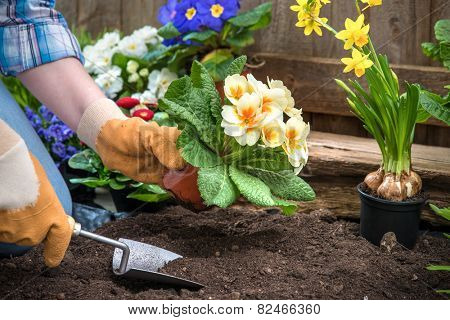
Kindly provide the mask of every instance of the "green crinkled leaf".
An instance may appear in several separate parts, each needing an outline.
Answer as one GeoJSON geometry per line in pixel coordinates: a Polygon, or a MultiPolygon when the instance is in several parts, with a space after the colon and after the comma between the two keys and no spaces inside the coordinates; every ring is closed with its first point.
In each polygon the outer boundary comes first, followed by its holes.
{"type": "Polygon", "coordinates": [[[281,199],[275,198],[274,197],[275,205],[281,208],[282,209],[282,213],[287,216],[292,216],[296,214],[298,208],[297,204],[281,199]]]}
{"type": "Polygon", "coordinates": [[[239,196],[239,193],[228,174],[228,167],[224,165],[207,168],[200,168],[198,175],[198,186],[201,195],[207,205],[214,205],[225,208],[234,203],[239,196]]]}
{"type": "Polygon", "coordinates": [[[186,41],[190,40],[198,42],[205,42],[210,39],[217,36],[219,34],[218,33],[212,30],[208,29],[208,30],[200,32],[192,32],[183,37],[183,40],[186,41]]]}
{"type": "Polygon", "coordinates": [[[120,182],[115,179],[110,179],[109,182],[109,187],[114,190],[122,190],[126,188],[126,184],[120,182]]]}
{"type": "Polygon", "coordinates": [[[193,166],[201,168],[204,167],[212,167],[217,166],[222,164],[222,159],[219,157],[200,141],[194,129],[190,126],[186,126],[183,130],[180,136],[177,141],[177,148],[182,149],[181,154],[184,160],[193,166]]]}
{"type": "Polygon", "coordinates": [[[68,163],[71,168],[76,169],[83,170],[91,173],[95,173],[102,167],[102,163],[98,155],[91,149],[86,149],[74,155],[70,158],[68,163]]]}
{"type": "Polygon", "coordinates": [[[222,108],[221,103],[221,98],[216,88],[214,80],[211,77],[208,71],[202,64],[195,60],[191,69],[191,79],[194,87],[202,90],[204,96],[208,97],[208,102],[212,114],[216,119],[221,119],[221,112],[222,108]]]}
{"type": "Polygon", "coordinates": [[[169,22],[158,30],[158,35],[165,39],[172,39],[182,34],[178,31],[178,30],[173,24],[172,22],[169,22]]]}
{"type": "Polygon", "coordinates": [[[247,56],[243,55],[234,60],[229,67],[226,74],[230,76],[236,74],[240,74],[242,73],[247,62],[247,56]]]}
{"type": "Polygon", "coordinates": [[[196,131],[204,142],[211,147],[215,145],[216,137],[215,130],[210,130],[215,127],[216,122],[211,113],[208,97],[204,94],[202,89],[196,88],[193,85],[191,79],[187,76],[183,77],[183,78],[173,81],[168,90],[164,98],[160,100],[159,108],[169,114],[177,123],[186,122],[195,127],[196,131]]]}
{"type": "Polygon", "coordinates": [[[284,199],[298,201],[313,201],[315,198],[315,192],[304,180],[296,175],[291,171],[281,171],[277,172],[260,169],[246,167],[245,170],[252,175],[257,177],[263,181],[271,190],[273,194],[284,199]]]}
{"type": "Polygon", "coordinates": [[[229,22],[233,25],[239,27],[251,27],[256,25],[260,26],[262,21],[266,23],[267,15],[271,13],[272,9],[272,2],[267,2],[256,7],[246,12],[242,13],[235,17],[230,19],[229,22]]]}
{"type": "Polygon", "coordinates": [[[233,181],[236,185],[241,194],[248,200],[252,203],[259,206],[276,206],[276,203],[272,194],[269,187],[261,180],[255,177],[240,170],[233,166],[230,166],[230,176],[233,181]]]}
{"type": "Polygon", "coordinates": [[[423,53],[428,57],[434,60],[438,59],[440,55],[440,49],[439,45],[432,43],[428,42],[426,43],[422,43],[422,45],[421,45],[423,53]]]}
{"type": "Polygon", "coordinates": [[[243,153],[238,160],[237,165],[246,166],[256,168],[265,169],[271,171],[277,171],[293,169],[288,160],[287,156],[281,148],[264,148],[257,146],[253,147],[246,147],[243,153]]]}
{"type": "Polygon", "coordinates": [[[448,125],[450,125],[450,108],[446,105],[443,104],[444,100],[443,98],[437,95],[427,91],[423,90],[420,93],[420,103],[421,107],[434,117],[442,121],[448,125]]]}
{"type": "Polygon", "coordinates": [[[435,29],[435,33],[436,39],[440,42],[449,42],[450,44],[450,19],[444,19],[436,22],[434,29],[435,29]]]}

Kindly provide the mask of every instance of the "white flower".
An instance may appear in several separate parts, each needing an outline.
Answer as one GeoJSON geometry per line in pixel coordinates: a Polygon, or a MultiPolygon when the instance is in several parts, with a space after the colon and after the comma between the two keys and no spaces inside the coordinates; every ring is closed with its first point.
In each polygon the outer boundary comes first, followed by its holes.
{"type": "Polygon", "coordinates": [[[131,83],[135,83],[140,79],[140,75],[139,77],[138,73],[135,73],[131,74],[128,78],[128,82],[131,83]]]}
{"type": "Polygon", "coordinates": [[[264,118],[261,107],[261,99],[257,94],[253,93],[254,94],[245,93],[238,102],[236,106],[224,106],[222,112],[223,121],[221,125],[224,129],[225,134],[234,137],[239,144],[243,146],[247,145],[252,146],[256,144],[260,138],[261,134],[261,125],[264,118]]]}
{"type": "Polygon", "coordinates": [[[134,37],[135,37],[146,44],[156,45],[162,41],[162,38],[157,34],[158,30],[156,28],[149,26],[145,26],[142,28],[134,31],[132,35],[134,37]]]}
{"type": "Polygon", "coordinates": [[[132,60],[129,60],[127,63],[126,71],[131,74],[132,74],[136,73],[139,67],[139,65],[136,61],[132,60]]]}
{"type": "Polygon", "coordinates": [[[112,57],[114,53],[112,50],[100,50],[95,46],[86,46],[83,51],[83,54],[85,58],[85,68],[89,73],[100,74],[105,72],[111,67],[112,61],[112,57]]]}
{"type": "Polygon", "coordinates": [[[295,108],[295,101],[290,90],[286,87],[282,81],[278,80],[270,80],[268,77],[268,84],[270,89],[282,89],[284,92],[286,103],[286,104],[281,106],[285,114],[289,116],[291,118],[297,118],[302,119],[302,109],[299,109],[295,108]]]}
{"type": "Polygon", "coordinates": [[[262,142],[263,140],[265,146],[272,148],[275,148],[281,146],[285,141],[285,125],[283,122],[275,121],[267,125],[262,128],[262,142]]]}
{"type": "Polygon", "coordinates": [[[121,74],[122,70],[118,66],[114,66],[105,73],[99,75],[95,80],[96,83],[105,94],[107,97],[112,99],[116,97],[118,92],[122,91],[123,85],[123,79],[121,78],[121,74]]]}
{"type": "Polygon", "coordinates": [[[240,98],[247,92],[249,92],[249,84],[246,78],[243,76],[236,74],[235,75],[229,76],[225,79],[224,87],[224,91],[225,95],[230,101],[232,104],[236,105],[240,98]]]}
{"type": "Polygon", "coordinates": [[[132,95],[132,99],[133,98],[140,100],[140,103],[143,104],[157,104],[158,100],[152,92],[148,90],[147,90],[142,93],[136,93],[132,95]]]}
{"type": "Polygon", "coordinates": [[[151,72],[148,78],[148,90],[153,93],[155,97],[159,99],[163,98],[168,89],[170,85],[174,80],[178,79],[177,74],[172,72],[168,68],[163,68],[161,71],[157,70],[151,72]]]}
{"type": "Polygon", "coordinates": [[[118,44],[120,40],[120,35],[118,31],[112,31],[114,32],[105,33],[101,39],[95,44],[98,50],[109,50],[118,45],[118,44]]]}
{"type": "Polygon", "coordinates": [[[148,51],[146,44],[140,39],[134,36],[126,36],[119,42],[118,47],[119,52],[127,56],[134,57],[141,57],[145,55],[148,51]]]}
{"type": "Polygon", "coordinates": [[[142,77],[148,77],[149,73],[149,70],[146,68],[144,68],[139,71],[139,75],[142,77]]]}
{"type": "Polygon", "coordinates": [[[283,90],[279,88],[270,89],[267,85],[255,79],[253,75],[249,74],[247,77],[251,91],[254,92],[260,96],[262,101],[262,112],[266,115],[265,120],[265,124],[271,123],[273,120],[282,121],[283,119],[283,106],[287,104],[286,98],[283,90]]]}
{"type": "Polygon", "coordinates": [[[294,168],[297,168],[298,173],[306,164],[308,160],[308,155],[307,138],[310,132],[310,126],[300,119],[296,118],[292,118],[287,121],[286,125],[285,136],[285,143],[283,144],[283,148],[288,156],[289,161],[294,168]]]}

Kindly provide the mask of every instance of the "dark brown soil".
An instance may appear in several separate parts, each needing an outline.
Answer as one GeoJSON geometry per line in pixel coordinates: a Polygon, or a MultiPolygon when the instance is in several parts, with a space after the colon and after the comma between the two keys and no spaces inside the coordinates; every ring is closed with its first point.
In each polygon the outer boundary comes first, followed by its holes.
{"type": "Polygon", "coordinates": [[[238,206],[227,210],[215,209],[198,214],[180,207],[169,207],[156,213],[143,214],[104,226],[97,232],[115,238],[123,237],[156,245],[183,254],[186,258],[165,267],[165,271],[203,283],[207,286],[199,291],[178,290],[143,282],[131,281],[114,276],[111,270],[112,249],[83,239],[74,239],[64,261],[60,268],[49,270],[43,266],[40,247],[22,257],[0,261],[0,297],[10,299],[248,299],[446,299],[446,295],[439,295],[432,289],[450,287],[450,274],[443,272],[430,272],[424,269],[429,263],[442,264],[449,263],[450,241],[426,235],[421,237],[416,248],[412,252],[395,246],[391,253],[374,246],[358,236],[358,224],[337,219],[327,210],[305,210],[293,218],[281,216],[276,209],[256,210],[248,206],[238,206]]]}

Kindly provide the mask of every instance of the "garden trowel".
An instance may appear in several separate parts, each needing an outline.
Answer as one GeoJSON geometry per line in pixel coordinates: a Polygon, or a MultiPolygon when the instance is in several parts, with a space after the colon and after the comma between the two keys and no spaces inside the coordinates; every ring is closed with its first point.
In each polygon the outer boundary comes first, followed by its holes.
{"type": "Polygon", "coordinates": [[[159,272],[159,270],[165,266],[170,262],[184,257],[177,254],[161,248],[127,239],[119,239],[118,241],[96,234],[82,230],[80,223],[75,223],[73,234],[79,236],[86,238],[114,247],[115,249],[112,263],[113,271],[116,275],[134,279],[146,280],[162,284],[166,284],[185,288],[199,289],[204,286],[195,282],[159,272]]]}

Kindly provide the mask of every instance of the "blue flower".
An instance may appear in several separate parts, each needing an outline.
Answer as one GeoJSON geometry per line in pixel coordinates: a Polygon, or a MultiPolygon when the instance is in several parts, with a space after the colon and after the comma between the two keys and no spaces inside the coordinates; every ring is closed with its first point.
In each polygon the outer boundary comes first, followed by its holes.
{"type": "Polygon", "coordinates": [[[168,0],[167,4],[166,5],[161,7],[158,14],[158,19],[160,23],[164,25],[170,22],[175,18],[176,12],[176,7],[178,3],[178,0],[168,0]]]}
{"type": "Polygon", "coordinates": [[[52,121],[52,119],[54,115],[46,106],[42,105],[39,109],[39,112],[44,120],[48,122],[52,121]]]}
{"type": "Polygon", "coordinates": [[[66,156],[66,149],[65,145],[61,142],[57,141],[51,147],[51,151],[57,156],[61,159],[64,159],[66,156]]]}
{"type": "Polygon", "coordinates": [[[44,141],[51,142],[52,140],[52,136],[48,130],[42,127],[37,129],[37,133],[41,139],[42,140],[46,140],[44,141]]]}
{"type": "Polygon", "coordinates": [[[229,19],[237,15],[240,8],[239,0],[206,0],[198,2],[198,12],[201,18],[203,25],[216,31],[219,32],[221,31],[225,22],[229,19]]]}
{"type": "Polygon", "coordinates": [[[197,0],[184,0],[177,4],[175,9],[176,13],[173,21],[174,25],[178,30],[179,32],[183,33],[195,31],[199,31],[201,24],[201,19],[197,7],[197,0]]]}
{"type": "Polygon", "coordinates": [[[66,150],[67,156],[68,157],[70,157],[74,155],[79,152],[79,149],[75,148],[77,147],[71,146],[69,145],[66,150]]]}
{"type": "Polygon", "coordinates": [[[48,129],[50,136],[51,136],[56,140],[54,141],[62,142],[67,140],[73,137],[74,133],[69,127],[64,124],[63,124],[56,123],[49,126],[48,129]]]}

